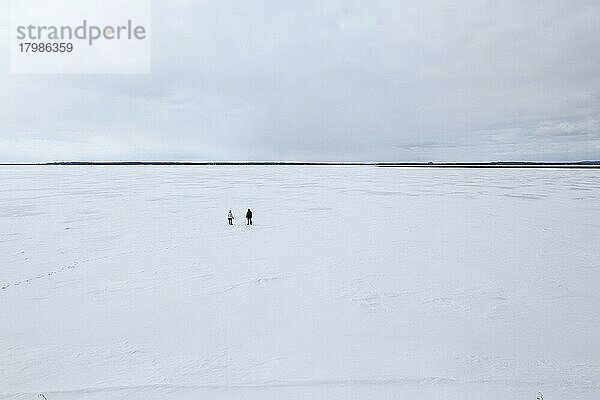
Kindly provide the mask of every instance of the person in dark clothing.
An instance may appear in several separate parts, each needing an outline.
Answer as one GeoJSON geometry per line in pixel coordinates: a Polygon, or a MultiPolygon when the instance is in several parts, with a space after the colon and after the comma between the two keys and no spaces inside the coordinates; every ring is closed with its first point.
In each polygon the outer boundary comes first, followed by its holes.
{"type": "Polygon", "coordinates": [[[228,217],[228,219],[229,225],[233,225],[233,221],[234,217],[231,210],[229,210],[228,217]]]}
{"type": "Polygon", "coordinates": [[[252,211],[249,209],[248,209],[246,214],[247,224],[248,225],[252,225],[252,211]]]}

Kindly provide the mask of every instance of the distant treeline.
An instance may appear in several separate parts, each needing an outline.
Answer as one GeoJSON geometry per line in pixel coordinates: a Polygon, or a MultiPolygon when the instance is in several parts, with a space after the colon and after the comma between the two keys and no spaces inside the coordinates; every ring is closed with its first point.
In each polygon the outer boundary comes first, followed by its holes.
{"type": "Polygon", "coordinates": [[[423,167],[446,168],[600,168],[600,161],[559,162],[529,162],[525,161],[513,162],[504,162],[498,161],[496,162],[474,163],[447,163],[443,162],[439,163],[435,162],[421,163],[378,163],[374,165],[382,167],[423,167]]]}

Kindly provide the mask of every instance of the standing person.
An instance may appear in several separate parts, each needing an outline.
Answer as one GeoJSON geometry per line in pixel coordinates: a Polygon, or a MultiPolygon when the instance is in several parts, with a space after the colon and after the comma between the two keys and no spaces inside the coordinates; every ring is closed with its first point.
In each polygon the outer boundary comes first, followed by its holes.
{"type": "Polygon", "coordinates": [[[249,209],[248,209],[246,214],[247,224],[248,225],[252,225],[252,211],[249,209]]]}
{"type": "Polygon", "coordinates": [[[233,225],[233,221],[234,217],[231,210],[229,210],[228,217],[228,219],[229,225],[233,225]]]}

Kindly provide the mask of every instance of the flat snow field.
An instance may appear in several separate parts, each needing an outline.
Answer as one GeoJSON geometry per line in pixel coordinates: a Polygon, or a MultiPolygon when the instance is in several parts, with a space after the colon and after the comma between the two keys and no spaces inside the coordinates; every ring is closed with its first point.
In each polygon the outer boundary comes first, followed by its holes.
{"type": "Polygon", "coordinates": [[[214,166],[70,166],[0,167],[0,399],[62,400],[313,399],[438,399],[535,400],[542,391],[545,400],[600,400],[600,170],[474,169],[412,169],[359,166],[214,166]],[[254,210],[254,226],[246,227],[243,214],[249,206],[254,210]],[[226,225],[229,208],[236,217],[234,227],[226,225]]]}

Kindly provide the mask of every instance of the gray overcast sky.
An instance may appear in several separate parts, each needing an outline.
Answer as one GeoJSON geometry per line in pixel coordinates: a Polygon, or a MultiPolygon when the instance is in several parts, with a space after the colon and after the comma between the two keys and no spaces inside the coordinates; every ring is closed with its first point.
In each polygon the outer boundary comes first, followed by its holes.
{"type": "Polygon", "coordinates": [[[8,0],[0,0],[0,161],[99,160],[301,160],[412,161],[563,160],[600,159],[600,0],[420,0],[242,1],[154,0],[153,5],[152,40],[152,75],[9,75],[8,0]]]}

